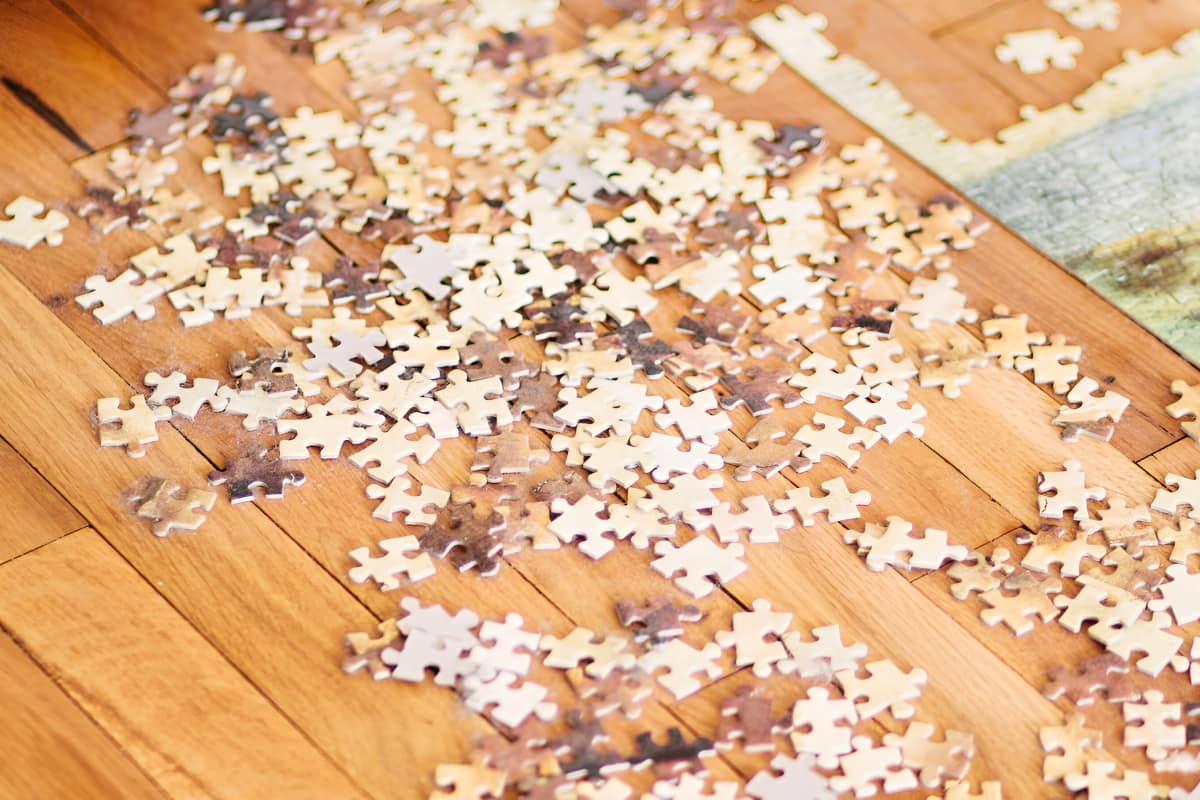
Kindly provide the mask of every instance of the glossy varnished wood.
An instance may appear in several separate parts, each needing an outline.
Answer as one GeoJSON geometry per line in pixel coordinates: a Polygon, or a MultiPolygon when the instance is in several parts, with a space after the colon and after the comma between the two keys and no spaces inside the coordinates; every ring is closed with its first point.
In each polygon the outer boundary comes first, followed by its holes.
{"type": "MultiPolygon", "coordinates": [[[[346,678],[337,667],[341,636],[396,614],[396,598],[346,581],[347,550],[399,531],[370,517],[363,474],[345,463],[305,462],[310,482],[283,502],[233,508],[221,502],[199,535],[157,540],[121,505],[121,493],[147,473],[199,484],[243,436],[236,420],[206,416],[197,425],[161,426],[162,438],[140,462],[97,446],[91,413],[96,397],[128,394],[149,370],[172,368],[220,376],[229,351],[287,342],[294,321],[273,310],[184,334],[170,311],[150,323],[101,327],[70,300],[86,276],[115,266],[153,241],[151,234],[123,231],[99,241],[77,220],[60,249],[0,250],[0,502],[18,526],[0,531],[0,663],[25,686],[12,731],[25,740],[15,770],[0,770],[0,798],[40,796],[30,785],[40,767],[55,773],[42,796],[421,797],[429,793],[436,763],[464,760],[479,719],[467,718],[451,691],[346,678]]],[[[1195,370],[1063,270],[998,225],[974,249],[956,257],[956,272],[976,308],[1002,303],[1029,314],[1038,328],[1084,343],[1083,374],[1109,378],[1135,402],[1111,444],[1064,445],[1048,422],[1058,401],[1022,376],[995,369],[980,372],[957,402],[924,392],[926,436],[868,452],[850,481],[875,495],[872,515],[897,514],[986,551],[1036,523],[1034,475],[1072,456],[1083,461],[1091,481],[1137,501],[1149,499],[1164,474],[1200,466],[1200,451],[1163,412],[1172,378],[1197,379],[1195,370]]],[[[796,613],[799,627],[840,622],[847,637],[869,643],[873,655],[924,668],[931,676],[919,718],[975,734],[979,749],[974,778],[1003,778],[1009,797],[1056,796],[1041,783],[1037,727],[1056,721],[1061,709],[1038,693],[1048,667],[1096,652],[1096,644],[1050,624],[1022,641],[978,621],[979,602],[956,603],[944,575],[869,574],[835,526],[821,523],[774,546],[748,548],[748,575],[705,600],[701,637],[728,625],[730,615],[761,596],[796,613]]],[[[272,92],[284,114],[302,106],[354,108],[338,91],[344,77],[337,64],[315,67],[268,34],[216,32],[186,0],[146,4],[134,15],[125,4],[22,0],[0,6],[0,71],[36,92],[77,134],[67,137],[0,91],[0,200],[22,193],[57,201],[79,193],[79,157],[119,141],[127,108],[155,106],[186,67],[229,49],[248,66],[248,86],[272,92]]],[[[1082,74],[1039,79],[993,74],[986,43],[998,29],[1046,23],[1041,2],[812,1],[796,5],[831,15],[830,38],[847,51],[870,47],[872,64],[961,136],[978,139],[1015,120],[1021,102],[1063,102],[1113,57],[1111,47],[1084,63],[1082,74]]],[[[518,609],[535,629],[562,635],[574,624],[614,629],[613,596],[649,597],[670,587],[647,567],[648,554],[625,547],[596,563],[571,550],[520,554],[493,580],[446,570],[412,590],[419,598],[496,617],[518,609]]],[[[704,81],[726,115],[784,122],[821,121],[834,142],[862,141],[871,132],[784,67],[750,97],[704,81]]],[[[748,678],[727,668],[725,676],[683,704],[653,704],[642,719],[649,728],[681,723],[695,733],[711,734],[719,701],[748,678]]],[[[447,486],[466,477],[470,446],[457,440],[412,472],[416,482],[447,486]]],[[[727,485],[727,497],[773,494],[849,472],[823,463],[809,473],[727,485]]],[[[615,18],[599,3],[565,0],[552,34],[564,44],[575,41],[586,24],[615,18]]],[[[1142,28],[1132,0],[1121,27],[1144,49],[1179,35],[1160,11],[1142,28]]],[[[893,152],[905,191],[926,197],[946,188],[921,168],[893,152]]],[[[686,304],[672,293],[650,317],[656,329],[670,330],[686,304]]],[[[763,763],[737,753],[714,765],[717,774],[748,776],[763,763]]],[[[1119,749],[1118,719],[1100,719],[1114,758],[1139,767],[1137,753],[1119,749]]],[[[318,268],[330,265],[345,237],[332,236],[306,253],[318,268]]],[[[186,178],[227,214],[237,210],[193,169],[186,178]]],[[[726,443],[749,430],[753,420],[740,409],[726,443]]],[[[683,388],[664,379],[653,390],[683,397],[683,388]]],[[[744,3],[742,19],[767,10],[769,3],[744,3]]],[[[890,276],[878,290],[902,292],[900,276],[890,276]]],[[[798,425],[809,412],[797,408],[779,416],[798,425]]],[[[828,339],[813,349],[836,353],[828,339]]],[[[559,690],[556,675],[538,675],[559,690]]]]}

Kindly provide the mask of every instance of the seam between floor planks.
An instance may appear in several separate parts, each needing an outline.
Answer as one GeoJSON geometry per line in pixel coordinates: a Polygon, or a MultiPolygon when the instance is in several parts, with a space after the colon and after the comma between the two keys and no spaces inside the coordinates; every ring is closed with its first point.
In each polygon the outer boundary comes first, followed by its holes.
{"type": "Polygon", "coordinates": [[[194,446],[194,445],[193,444],[193,446],[194,446]]]}
{"type": "MultiPolygon", "coordinates": [[[[306,557],[317,562],[318,568],[326,571],[327,573],[332,575],[324,566],[320,561],[320,559],[315,558],[312,553],[291,536],[287,531],[278,524],[265,509],[260,506],[257,510],[262,513],[269,519],[273,527],[279,532],[286,536],[294,542],[295,542],[300,549],[304,551],[306,557]]],[[[378,613],[371,609],[371,607],[362,601],[362,600],[353,594],[343,582],[335,578],[340,588],[352,597],[378,621],[381,617],[378,613]]],[[[203,450],[194,442],[186,437],[187,436],[181,434],[181,438],[188,442],[188,443],[200,456],[205,458],[206,461],[211,461],[204,456],[203,450]]],[[[269,695],[267,695],[268,701],[279,710],[282,715],[292,720],[295,725],[303,732],[306,733],[304,729],[300,728],[299,724],[295,722],[294,718],[272,701],[269,695]]],[[[549,600],[550,596],[539,587],[522,574],[522,579],[530,585],[535,591],[544,596],[549,600]]],[[[264,688],[257,684],[235,663],[233,665],[251,684],[256,686],[261,692],[264,688]]],[[[181,609],[175,608],[174,603],[167,598],[163,598],[177,611],[181,609]]],[[[564,611],[564,615],[569,619],[572,619],[571,615],[567,614],[564,611]]],[[[115,374],[120,375],[120,372],[114,370],[115,374]]],[[[97,529],[103,533],[103,529],[99,527],[97,529]]],[[[201,630],[201,635],[204,636],[204,634],[201,630]]],[[[558,604],[553,604],[558,608],[558,604]]],[[[205,636],[206,640],[209,637],[205,636]]],[[[550,602],[554,603],[551,599],[550,602]]],[[[144,574],[142,577],[145,578],[144,574]]],[[[328,755],[327,750],[326,753],[328,755]]]]}
{"type": "MultiPolygon", "coordinates": [[[[942,185],[940,180],[928,170],[918,164],[913,164],[916,166],[923,172],[926,177],[942,185]]],[[[571,16],[575,19],[579,19],[578,15],[571,9],[567,7],[564,7],[564,12],[571,16]]],[[[322,238],[327,242],[336,250],[340,251],[336,244],[322,234],[322,238]]],[[[1053,396],[1048,388],[1039,387],[1049,396],[1053,396]]],[[[302,75],[307,79],[309,77],[304,73],[303,69],[297,69],[297,72],[302,75]]],[[[1007,230],[1002,224],[994,222],[998,227],[1007,230]]],[[[1093,296],[1091,290],[1087,289],[1088,294],[1093,296]]],[[[1072,276],[1077,282],[1079,279],[1073,275],[1072,276]]],[[[1062,269],[1056,266],[1055,269],[1062,269]]],[[[786,69],[786,67],[781,67],[781,69],[786,69]]],[[[1085,290],[1087,288],[1085,284],[1084,286],[1085,290]]],[[[1140,456],[1145,454],[1138,454],[1140,456]]],[[[580,24],[583,24],[581,20],[580,24]]],[[[1105,301],[1099,301],[1103,303],[1105,301]]]]}
{"type": "MultiPolygon", "coordinates": [[[[366,789],[352,779],[339,760],[333,757],[326,748],[314,741],[309,731],[305,728],[290,714],[281,708],[273,697],[260,682],[253,679],[225,650],[216,640],[169,597],[160,590],[158,584],[142,571],[113,540],[107,530],[108,526],[103,520],[90,520],[91,524],[108,546],[112,548],[130,568],[156,592],[173,612],[177,614],[227,663],[242,677],[253,691],[262,696],[264,700],[278,715],[335,768],[352,781],[364,793],[366,789]]],[[[275,532],[303,553],[303,558],[314,561],[308,550],[298,546],[287,532],[282,530],[266,515],[261,516],[275,532]]],[[[367,612],[374,620],[379,618],[339,581],[334,581],[339,593],[352,599],[355,606],[367,612]]],[[[78,342],[80,346],[86,346],[69,328],[58,321],[54,320],[60,326],[62,334],[78,342]]],[[[0,266],[0,274],[19,284],[6,267],[0,266]]],[[[39,308],[43,307],[31,293],[28,299],[39,308]]],[[[63,492],[63,487],[59,487],[51,479],[51,484],[63,492]]],[[[194,449],[194,445],[187,440],[188,447],[194,449]]],[[[120,377],[119,373],[112,371],[112,375],[120,377]]],[[[259,508],[256,515],[262,512],[259,508]]]]}
{"type": "Polygon", "coordinates": [[[0,567],[15,562],[22,558],[38,552],[44,548],[61,540],[84,531],[93,527],[89,522],[80,527],[63,533],[36,546],[30,549],[6,559],[0,561],[0,567]]]}
{"type": "Polygon", "coordinates": [[[4,474],[5,489],[0,492],[0,498],[13,502],[19,508],[6,516],[6,524],[20,525],[29,531],[29,525],[37,520],[45,520],[47,524],[35,527],[35,536],[21,535],[6,545],[3,540],[13,534],[0,535],[0,563],[4,563],[86,526],[86,517],[15,448],[4,437],[0,435],[0,472],[10,469],[16,471],[15,475],[4,474]]]}
{"type": "MultiPolygon", "coordinates": [[[[90,531],[95,534],[97,541],[117,564],[131,572],[134,581],[150,592],[162,602],[170,623],[179,625],[196,637],[201,646],[221,663],[230,668],[238,680],[238,687],[244,686],[252,695],[258,695],[272,715],[276,715],[317,753],[323,756],[332,768],[337,769],[340,765],[306,735],[305,731],[275,705],[235,663],[190,620],[143,574],[112,544],[98,528],[89,527],[75,534],[76,540],[90,531]]],[[[209,790],[212,786],[212,776],[201,776],[179,763],[179,759],[168,754],[158,747],[151,747],[156,757],[167,761],[173,769],[177,769],[197,785],[209,790]]],[[[9,631],[14,639],[22,642],[22,647],[40,664],[44,661],[37,658],[35,651],[10,627],[9,631]]],[[[365,797],[369,794],[344,770],[340,770],[348,785],[355,788],[365,797]]],[[[48,546],[69,547],[73,544],[67,536],[48,546]]],[[[89,718],[107,732],[107,725],[84,708],[89,718]]],[[[17,559],[5,566],[7,571],[22,568],[21,559],[17,559]]],[[[56,685],[66,691],[61,682],[55,679],[56,685]]],[[[127,748],[121,748],[127,753],[132,757],[127,748]]]]}
{"type": "MultiPolygon", "coordinates": [[[[75,10],[67,0],[47,0],[65,16],[85,35],[104,49],[112,57],[126,69],[146,85],[155,88],[160,94],[160,99],[164,100],[168,97],[164,87],[158,87],[150,77],[144,73],[117,48],[107,41],[103,35],[81,15],[75,10]]],[[[96,150],[106,149],[97,146],[96,150]]]]}
{"type": "MultiPolygon", "coordinates": [[[[953,33],[960,28],[985,19],[1007,8],[1020,4],[1024,0],[997,0],[991,5],[965,16],[949,21],[938,27],[928,32],[928,36],[935,41],[953,33]]],[[[904,16],[903,11],[897,7],[896,12],[904,16]]],[[[885,3],[891,4],[890,0],[884,0],[885,3]]]]}
{"type": "Polygon", "coordinates": [[[54,677],[39,658],[25,646],[24,642],[0,620],[0,638],[5,638],[24,656],[54,688],[56,694],[76,709],[84,719],[91,723],[99,733],[125,760],[128,765],[142,775],[164,797],[171,796],[154,777],[147,772],[119,741],[114,738],[108,729],[92,716],[54,677]]]}
{"type": "MultiPolygon", "coordinates": [[[[999,232],[1033,253],[1047,266],[1064,275],[1086,292],[1087,298],[1095,302],[1095,310],[1107,314],[1115,314],[1128,321],[1130,325],[1146,335],[1160,348],[1162,354],[1178,361],[1182,370],[1194,369],[1176,351],[1143,328],[1139,322],[1124,311],[1104,299],[1079,276],[1046,256],[1002,220],[991,214],[943,179],[927,165],[911,157],[894,143],[886,132],[875,129],[839,105],[834,98],[812,84],[785,64],[778,68],[784,70],[853,119],[859,127],[887,143],[894,167],[902,164],[905,171],[918,173],[925,181],[964,197],[979,216],[986,218],[994,229],[991,234],[999,232]]],[[[1034,384],[1042,393],[1059,403],[1064,402],[1049,386],[1034,384]]],[[[1088,341],[1080,341],[1086,351],[1080,362],[1081,372],[1088,367],[1088,341]]],[[[976,332],[978,324],[970,325],[963,323],[959,327],[966,328],[977,341],[983,337],[976,332]]],[[[1156,451],[1146,452],[1132,452],[1126,455],[1131,461],[1143,458],[1156,451]]],[[[908,280],[898,268],[892,267],[889,271],[907,284],[908,280]]],[[[1148,417],[1146,421],[1160,431],[1166,432],[1161,423],[1148,417]]],[[[1031,319],[1031,327],[1035,329],[1046,324],[1044,319],[1031,319]]],[[[968,300],[978,302],[978,298],[972,296],[966,286],[959,287],[968,293],[968,300]]],[[[986,318],[988,310],[980,307],[981,320],[986,318]]],[[[980,238],[981,243],[986,242],[990,232],[985,232],[980,238]]],[[[1130,407],[1129,412],[1139,413],[1138,407],[1130,407]]],[[[1025,309],[1017,308],[1018,314],[1025,309]]],[[[1168,446],[1171,442],[1159,446],[1168,446]]],[[[988,77],[976,72],[981,77],[988,77]]]]}

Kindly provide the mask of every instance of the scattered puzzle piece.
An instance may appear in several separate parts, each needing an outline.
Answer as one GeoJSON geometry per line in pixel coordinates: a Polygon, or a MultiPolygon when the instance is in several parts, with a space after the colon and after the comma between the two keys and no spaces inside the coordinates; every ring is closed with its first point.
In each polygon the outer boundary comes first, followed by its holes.
{"type": "Polygon", "coordinates": [[[751,666],[755,675],[761,679],[767,678],[777,669],[785,673],[791,671],[792,665],[788,658],[788,652],[779,637],[787,631],[792,619],[792,613],[772,611],[770,602],[760,599],[753,602],[753,610],[733,614],[733,631],[719,631],[716,635],[716,641],[722,648],[735,648],[735,666],[751,666]]]}
{"type": "Polygon", "coordinates": [[[155,536],[164,537],[177,530],[195,531],[204,523],[216,500],[215,493],[199,489],[188,489],[172,481],[151,477],[140,491],[135,494],[136,516],[152,521],[151,531],[155,536]]]}
{"type": "Polygon", "coordinates": [[[904,673],[889,659],[866,663],[867,678],[860,678],[854,669],[838,671],[835,676],[847,699],[855,701],[855,708],[861,719],[870,719],[888,709],[897,720],[909,719],[915,712],[915,708],[910,701],[918,699],[926,682],[926,673],[919,668],[904,673]]]}
{"type": "Polygon", "coordinates": [[[420,551],[420,543],[412,535],[381,540],[378,545],[385,555],[377,557],[370,555],[370,549],[366,547],[357,548],[349,552],[349,557],[360,565],[349,570],[348,577],[353,583],[360,584],[373,579],[381,591],[390,591],[401,587],[399,578],[402,574],[411,584],[433,575],[436,570],[428,554],[420,551]]]}
{"type": "Polygon", "coordinates": [[[145,445],[158,440],[156,424],[172,417],[172,411],[166,407],[149,408],[144,395],[133,395],[130,400],[130,409],[121,409],[119,398],[102,398],[97,401],[96,413],[100,425],[99,440],[102,447],[125,446],[130,457],[139,458],[145,455],[145,445]]]}
{"type": "Polygon", "coordinates": [[[697,598],[701,598],[710,594],[718,584],[729,583],[748,568],[740,559],[744,552],[743,546],[738,543],[729,544],[723,548],[715,544],[708,538],[699,535],[681,547],[667,541],[659,541],[653,549],[658,558],[651,562],[651,567],[665,577],[672,578],[680,589],[697,598]]]}
{"type": "Polygon", "coordinates": [[[47,210],[43,203],[27,196],[19,196],[8,203],[4,211],[11,219],[0,219],[0,242],[7,242],[29,250],[43,241],[50,247],[59,246],[63,240],[62,232],[69,224],[69,218],[59,210],[51,209],[47,210]]]}
{"type": "Polygon", "coordinates": [[[1021,372],[1032,372],[1034,383],[1041,385],[1049,383],[1056,394],[1066,394],[1078,377],[1078,362],[1082,354],[1082,348],[1077,345],[1068,345],[1064,337],[1056,335],[1050,338],[1050,344],[1030,346],[1031,355],[1027,357],[1023,356],[1014,359],[1014,367],[1021,372]]]}
{"type": "Polygon", "coordinates": [[[1072,517],[1078,521],[1091,519],[1087,502],[1103,500],[1107,494],[1105,489],[1085,486],[1081,462],[1074,460],[1065,461],[1063,471],[1046,471],[1040,473],[1037,487],[1039,494],[1039,516],[1055,519],[1062,519],[1068,511],[1074,512],[1072,517]]]}
{"type": "Polygon", "coordinates": [[[1023,73],[1033,74],[1045,72],[1051,67],[1062,70],[1073,70],[1076,64],[1075,56],[1083,52],[1083,43],[1077,38],[1073,36],[1062,37],[1052,29],[1040,29],[1007,34],[1004,38],[1003,43],[995,47],[996,58],[1003,64],[1016,63],[1023,73]]]}
{"type": "Polygon", "coordinates": [[[257,444],[247,446],[237,457],[229,459],[223,469],[211,471],[208,475],[210,485],[225,485],[230,502],[234,504],[254,500],[254,490],[261,487],[266,499],[282,499],[286,486],[302,486],[305,480],[304,473],[296,469],[284,466],[277,453],[257,444]]]}
{"type": "Polygon", "coordinates": [[[1101,735],[1098,731],[1086,728],[1086,719],[1083,714],[1077,712],[1069,715],[1061,726],[1044,727],[1039,732],[1039,738],[1046,755],[1043,764],[1043,775],[1046,782],[1061,782],[1071,791],[1080,791],[1088,785],[1087,773],[1089,757],[1102,746],[1101,735]]]}
{"type": "Polygon", "coordinates": [[[817,514],[824,512],[829,522],[834,523],[860,518],[859,507],[869,505],[871,501],[871,494],[864,490],[850,491],[843,478],[838,477],[823,482],[820,487],[825,492],[824,497],[813,497],[810,487],[800,487],[788,490],[785,497],[775,500],[773,504],[775,510],[782,513],[793,512],[799,517],[802,524],[807,527],[815,524],[817,514]]]}

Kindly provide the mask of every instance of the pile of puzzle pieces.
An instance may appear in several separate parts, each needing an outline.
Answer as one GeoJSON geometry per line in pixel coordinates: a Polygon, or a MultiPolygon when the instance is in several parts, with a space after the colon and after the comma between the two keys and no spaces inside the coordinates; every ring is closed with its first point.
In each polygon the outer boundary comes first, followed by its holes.
{"type": "MultiPolygon", "coordinates": [[[[525,796],[629,798],[634,793],[623,777],[629,771],[651,766],[657,779],[646,798],[752,797],[767,800],[833,797],[848,790],[865,797],[879,782],[886,793],[947,785],[948,797],[972,796],[964,779],[975,751],[972,735],[948,730],[939,742],[934,725],[909,722],[903,735],[889,732],[880,741],[863,731],[865,724],[885,714],[899,721],[913,718],[926,678],[920,669],[905,671],[888,659],[866,662],[867,646],[844,643],[837,625],[819,628],[806,635],[790,629],[792,613],[774,611],[765,600],[733,616],[731,628],[699,648],[685,642],[689,626],[703,617],[699,609],[658,597],[641,606],[622,600],[615,609],[626,631],[602,636],[580,627],[560,639],[525,630],[521,616],[511,613],[504,622],[483,621],[466,609],[451,615],[439,606],[424,607],[412,597],[403,599],[401,618],[383,621],[377,634],[353,633],[347,637],[346,672],[365,672],[375,678],[422,682],[431,669],[437,684],[458,687],[467,707],[486,714],[509,735],[483,737],[472,763],[438,769],[436,797],[501,797],[505,786],[516,786],[525,796]],[[810,685],[786,714],[778,712],[769,693],[744,685],[721,703],[721,722],[713,737],[688,740],[678,727],[668,727],[661,745],[651,730],[635,734],[633,749],[622,749],[610,734],[613,719],[638,720],[655,684],[680,701],[730,669],[721,663],[723,648],[732,651],[734,668],[749,667],[760,681],[782,674],[810,685]],[[708,782],[704,758],[732,748],[774,755],[769,765],[740,788],[735,781],[708,782]],[[531,671],[564,670],[577,704],[563,712],[565,727],[554,731],[544,723],[557,715],[546,688],[531,678],[531,671]],[[795,755],[777,752],[786,739],[795,755]]],[[[998,797],[999,783],[984,784],[985,797],[998,797]]]]}
{"type": "MultiPolygon", "coordinates": [[[[1064,399],[1054,420],[1064,440],[1109,439],[1130,401],[1080,373],[1081,349],[1002,306],[982,317],[957,287],[952,254],[972,246],[987,225],[957,198],[907,195],[879,140],[833,147],[813,121],[787,125],[726,117],[700,87],[720,82],[741,93],[758,90],[778,62],[738,28],[729,2],[690,0],[680,8],[622,0],[622,20],[566,46],[550,35],[555,0],[353,3],[222,0],[206,12],[218,26],[283,31],[321,63],[340,62],[358,118],[303,106],[285,114],[227,54],[191,70],[160,109],[132,114],[128,140],[80,165],[91,184],[71,209],[102,237],[124,225],[149,231],[160,243],[88,279],[76,300],[104,325],[151,319],[170,305],[186,328],[280,312],[295,319],[292,341],[228,354],[228,375],[146,374],[146,393],[97,401],[100,443],[139,456],[157,439],[157,425],[234,414],[253,437],[209,476],[232,503],[275,498],[304,483],[303,459],[344,459],[367,473],[374,517],[404,525],[401,534],[350,552],[348,579],[393,592],[450,568],[492,576],[518,553],[574,547],[593,560],[626,546],[645,552],[648,568],[696,599],[747,573],[746,548],[772,546],[822,521],[837,525],[871,571],[947,569],[956,599],[979,604],[983,621],[1020,635],[1055,619],[1110,651],[1053,675],[1046,693],[1085,705],[1102,689],[1132,723],[1125,739],[1166,769],[1200,771],[1182,704],[1133,687],[1126,660],[1148,675],[1190,668],[1184,639],[1166,629],[1200,619],[1187,559],[1200,551],[1189,515],[1200,506],[1200,478],[1169,477],[1179,489],[1131,507],[1117,492],[1088,487],[1076,463],[1043,474],[1037,487],[1043,526],[1027,540],[981,554],[878,508],[850,472],[868,450],[924,434],[922,392],[958,398],[977,369],[1015,369],[1064,399]],[[471,480],[440,486],[415,474],[455,438],[471,441],[471,480]],[[246,205],[228,220],[172,178],[195,149],[215,191],[246,205]],[[413,110],[419,90],[446,108],[450,124],[435,129],[413,110]],[[824,459],[844,465],[845,475],[806,486],[802,474],[824,459]],[[793,487],[773,496],[756,488],[782,473],[793,487]],[[1166,582],[1153,547],[1173,543],[1166,582]],[[333,263],[315,268],[323,242],[340,246],[333,263]],[[981,322],[982,339],[961,324],[981,322]]],[[[837,626],[792,632],[791,615],[758,601],[709,642],[685,634],[700,612],[662,598],[617,605],[624,631],[534,633],[515,610],[501,623],[401,599],[402,616],[347,638],[346,672],[452,687],[500,733],[482,742],[472,763],[438,768],[439,797],[606,798],[634,796],[622,771],[653,764],[656,781],[644,798],[790,800],[925,789],[953,800],[999,800],[999,782],[965,782],[975,748],[971,735],[914,722],[881,738],[872,718],[912,719],[925,676],[842,642],[837,626]],[[678,701],[724,674],[747,666],[760,681],[787,675],[791,713],[775,715],[775,681],[732,697],[710,739],[644,731],[633,748],[606,746],[616,712],[633,719],[655,691],[678,701]],[[735,745],[770,762],[745,784],[707,780],[706,758],[735,745]],[[533,679],[531,670],[563,670],[575,694],[566,697],[533,679]]],[[[1166,797],[1142,772],[1117,772],[1081,716],[1044,731],[1046,778],[1095,797],[1166,797]]],[[[124,499],[156,536],[199,529],[217,494],[151,475],[124,499]]],[[[30,198],[15,198],[0,221],[0,240],[24,247],[59,244],[71,218],[30,198]]],[[[1200,389],[1179,384],[1178,417],[1200,412],[1200,389]]]]}

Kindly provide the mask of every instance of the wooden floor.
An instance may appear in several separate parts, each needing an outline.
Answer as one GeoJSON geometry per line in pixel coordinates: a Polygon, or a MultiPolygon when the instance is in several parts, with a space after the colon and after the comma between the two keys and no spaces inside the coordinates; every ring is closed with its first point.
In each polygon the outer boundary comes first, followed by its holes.
{"type": "MultiPolygon", "coordinates": [[[[60,248],[0,249],[0,670],[1,797],[421,797],[430,791],[435,764],[466,760],[473,721],[448,690],[349,678],[338,669],[342,636],[396,613],[396,596],[347,582],[348,550],[397,532],[372,518],[361,474],[344,464],[308,462],[309,483],[282,502],[217,507],[199,535],[156,539],[121,506],[121,493],[147,473],[198,484],[228,453],[234,428],[221,419],[169,428],[141,461],[98,446],[92,412],[97,397],[128,394],[148,371],[167,367],[216,376],[230,351],[288,340],[289,319],[269,313],[185,333],[171,312],[150,323],[100,326],[71,300],[85,277],[148,246],[147,235],[125,230],[99,241],[76,219],[60,248]]],[[[1048,421],[1058,406],[1052,396],[1013,371],[983,369],[957,402],[925,391],[926,436],[869,451],[854,478],[874,495],[873,510],[950,531],[953,541],[987,550],[1037,522],[1034,475],[1071,457],[1083,461],[1091,482],[1138,501],[1148,500],[1164,474],[1200,468],[1200,450],[1164,412],[1171,380],[1199,381],[1198,371],[998,224],[954,267],[973,306],[985,310],[1000,302],[1029,315],[1037,327],[1084,344],[1083,373],[1107,381],[1134,401],[1111,444],[1063,444],[1048,421]]],[[[760,596],[795,613],[797,627],[836,623],[873,653],[929,672],[920,719],[976,734],[975,779],[1003,778],[1008,798],[1059,797],[1042,783],[1037,728],[1057,722],[1063,709],[1039,694],[1048,668],[1098,651],[1095,643],[1050,623],[1021,640],[978,621],[979,604],[952,600],[944,572],[909,581],[900,572],[869,573],[833,526],[819,524],[776,545],[748,548],[750,572],[705,601],[705,633],[728,626],[731,614],[760,596]]],[[[0,4],[0,75],[33,91],[66,122],[57,130],[9,91],[0,89],[0,201],[22,193],[56,202],[77,196],[82,185],[72,162],[122,139],[126,109],[154,107],[188,66],[230,49],[248,66],[248,86],[271,92],[283,113],[303,104],[352,112],[336,64],[318,68],[271,35],[218,32],[185,0],[127,3],[74,0],[6,0],[0,4]]],[[[831,16],[830,37],[843,49],[865,58],[959,136],[979,139],[1014,121],[1021,103],[1048,105],[1074,96],[1119,59],[1120,49],[1161,47],[1200,22],[1171,10],[1187,1],[1127,0],[1119,32],[1089,35],[1079,70],[1034,78],[994,63],[989,48],[1008,31],[1063,22],[1035,0],[797,0],[796,5],[831,16]]],[[[515,609],[541,631],[562,635],[575,623],[602,631],[616,628],[612,597],[644,598],[667,589],[642,552],[624,548],[595,563],[572,550],[518,555],[494,580],[443,570],[413,592],[420,598],[498,618],[515,609]]],[[[820,121],[835,142],[862,141],[870,132],[783,67],[761,91],[747,97],[710,87],[724,113],[780,122],[820,121]]],[[[657,704],[642,718],[659,729],[676,717],[695,732],[714,729],[718,701],[749,678],[738,672],[679,704],[657,704]]],[[[565,0],[555,35],[573,41],[587,22],[616,18],[595,0],[565,0]]],[[[414,475],[442,486],[464,478],[467,444],[459,441],[414,475]]],[[[1141,752],[1123,748],[1116,709],[1092,714],[1114,759],[1144,769],[1141,752]]],[[[903,188],[924,198],[945,187],[896,153],[903,188]]],[[[714,768],[746,774],[763,763],[737,753],[714,768]]],[[[1168,673],[1157,682],[1174,698],[1190,697],[1184,678],[1168,673]]],[[[797,481],[808,484],[845,471],[822,466],[797,481]]],[[[679,305],[657,310],[652,324],[670,326],[679,305]]],[[[739,4],[743,20],[769,9],[766,2],[739,4]]],[[[333,259],[328,242],[311,254],[318,267],[333,259]]],[[[753,481],[732,492],[771,492],[766,481],[753,481]]],[[[217,203],[214,180],[189,176],[217,203]]]]}

